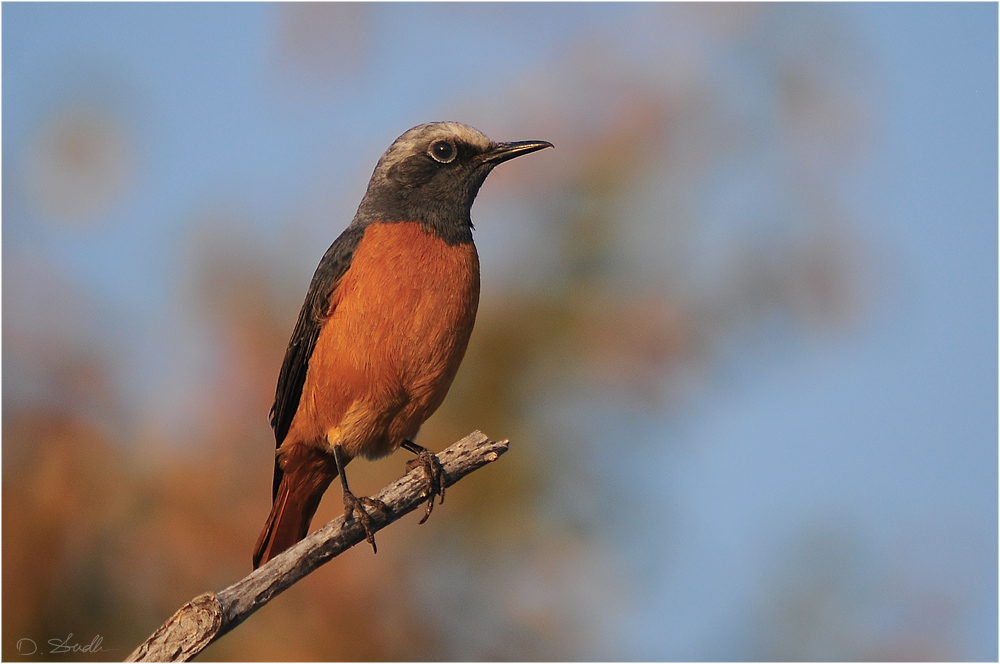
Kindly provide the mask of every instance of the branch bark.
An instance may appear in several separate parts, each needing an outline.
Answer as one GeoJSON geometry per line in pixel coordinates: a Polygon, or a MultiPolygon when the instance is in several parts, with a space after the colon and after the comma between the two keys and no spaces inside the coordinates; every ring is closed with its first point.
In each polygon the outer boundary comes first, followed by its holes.
{"type": "MultiPolygon", "coordinates": [[[[254,612],[296,582],[347,549],[365,540],[365,529],[357,519],[347,520],[342,516],[333,520],[238,582],[216,593],[209,592],[195,598],[183,606],[142,644],[131,653],[125,661],[189,661],[211,643],[241,623],[254,612]]],[[[444,471],[445,486],[450,486],[469,473],[495,460],[508,449],[508,441],[492,441],[476,430],[437,455],[444,471]]],[[[370,513],[370,526],[373,534],[425,503],[426,477],[422,468],[416,467],[383,489],[375,498],[384,502],[387,508],[385,513],[370,513]]]]}

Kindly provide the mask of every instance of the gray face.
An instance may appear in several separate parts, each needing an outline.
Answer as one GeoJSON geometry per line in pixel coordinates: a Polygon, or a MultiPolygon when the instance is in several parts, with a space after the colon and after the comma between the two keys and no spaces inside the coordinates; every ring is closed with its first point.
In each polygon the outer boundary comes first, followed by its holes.
{"type": "Polygon", "coordinates": [[[418,221],[450,243],[472,241],[471,206],[480,187],[495,163],[482,158],[496,145],[473,127],[453,122],[443,122],[417,126],[407,131],[394,142],[378,162],[356,219],[362,223],[402,221],[418,221]]]}
{"type": "Polygon", "coordinates": [[[552,145],[543,141],[512,143],[495,143],[474,128],[455,122],[441,122],[416,126],[399,137],[379,160],[353,224],[357,226],[377,222],[417,221],[449,243],[472,242],[471,206],[486,177],[496,165],[509,159],[552,145]]]}

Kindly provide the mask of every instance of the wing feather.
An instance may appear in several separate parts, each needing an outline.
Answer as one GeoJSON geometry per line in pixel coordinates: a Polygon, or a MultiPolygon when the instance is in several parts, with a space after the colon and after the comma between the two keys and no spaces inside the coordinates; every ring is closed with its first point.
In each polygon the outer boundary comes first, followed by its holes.
{"type": "MultiPolygon", "coordinates": [[[[349,268],[355,251],[364,233],[365,227],[357,224],[351,224],[332,244],[322,258],[313,276],[288,346],[278,378],[275,399],[270,412],[270,422],[275,435],[276,447],[280,447],[286,437],[299,404],[311,357],[321,330],[331,312],[330,307],[331,299],[343,276],[349,268]]],[[[276,497],[283,473],[276,458],[272,500],[276,497]]]]}

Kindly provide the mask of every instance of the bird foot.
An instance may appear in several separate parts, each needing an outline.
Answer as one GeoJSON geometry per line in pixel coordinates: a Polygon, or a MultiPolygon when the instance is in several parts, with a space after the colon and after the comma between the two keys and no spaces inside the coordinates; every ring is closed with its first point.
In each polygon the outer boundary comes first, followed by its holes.
{"type": "Polygon", "coordinates": [[[365,509],[367,507],[383,513],[387,510],[385,503],[379,500],[363,496],[359,498],[349,491],[345,491],[343,498],[345,508],[344,513],[345,519],[349,519],[353,520],[356,516],[364,528],[366,535],[366,539],[373,549],[373,553],[377,553],[377,546],[371,528],[370,516],[365,509]]]}
{"type": "Polygon", "coordinates": [[[417,457],[406,464],[407,471],[417,467],[422,467],[427,478],[427,489],[424,495],[429,498],[426,506],[425,513],[419,524],[425,523],[431,514],[433,509],[435,496],[441,497],[439,502],[443,504],[445,492],[445,475],[443,467],[435,454],[424,448],[411,443],[407,448],[417,453],[417,457]]]}

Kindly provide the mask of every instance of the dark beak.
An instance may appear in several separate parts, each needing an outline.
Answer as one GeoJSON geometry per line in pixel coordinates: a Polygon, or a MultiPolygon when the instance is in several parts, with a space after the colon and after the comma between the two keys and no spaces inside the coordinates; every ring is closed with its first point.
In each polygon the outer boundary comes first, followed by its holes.
{"type": "Polygon", "coordinates": [[[483,162],[495,165],[516,157],[520,156],[546,148],[555,147],[547,141],[520,141],[518,142],[498,143],[481,155],[481,158],[483,162]]]}

